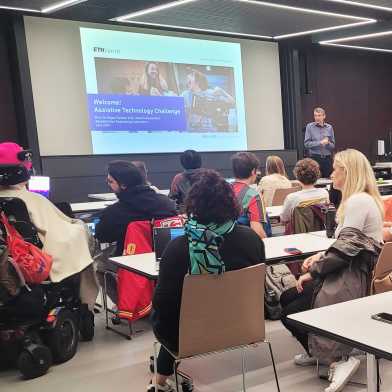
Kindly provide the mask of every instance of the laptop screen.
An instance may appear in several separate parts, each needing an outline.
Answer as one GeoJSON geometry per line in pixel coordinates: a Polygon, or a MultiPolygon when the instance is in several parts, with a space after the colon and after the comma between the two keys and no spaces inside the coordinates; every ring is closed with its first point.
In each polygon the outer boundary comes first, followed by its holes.
{"type": "Polygon", "coordinates": [[[33,192],[38,193],[48,198],[49,198],[50,186],[50,177],[42,176],[32,176],[29,181],[28,183],[28,187],[29,191],[33,192]]]}
{"type": "Polygon", "coordinates": [[[154,249],[157,261],[161,260],[163,253],[170,241],[180,236],[184,235],[185,232],[183,227],[176,227],[174,228],[154,228],[153,232],[154,242],[154,249]]]}

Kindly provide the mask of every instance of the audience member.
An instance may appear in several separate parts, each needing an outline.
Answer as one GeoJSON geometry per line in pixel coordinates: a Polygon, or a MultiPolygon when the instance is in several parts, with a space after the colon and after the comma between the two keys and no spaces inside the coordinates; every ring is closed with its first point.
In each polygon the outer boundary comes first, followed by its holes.
{"type": "Polygon", "coordinates": [[[0,197],[11,197],[20,199],[24,202],[28,211],[31,221],[37,230],[45,252],[54,257],[50,277],[53,282],[59,282],[68,277],[82,271],[86,270],[86,279],[82,279],[86,285],[81,292],[82,301],[92,307],[98,293],[93,272],[91,267],[93,262],[89,247],[89,236],[86,226],[82,221],[67,217],[46,198],[39,194],[28,191],[27,186],[32,168],[32,164],[30,159],[31,153],[25,151],[18,145],[14,143],[0,143],[0,166],[16,166],[21,169],[18,175],[7,180],[3,179],[0,189],[0,197]]]}
{"type": "MultiPolygon", "coordinates": [[[[159,277],[153,301],[153,326],[154,332],[158,339],[174,352],[178,351],[179,319],[183,281],[186,274],[213,273],[240,269],[257,264],[265,259],[264,244],[254,232],[247,227],[236,224],[240,210],[238,203],[231,187],[218,173],[212,170],[206,170],[201,172],[199,180],[190,189],[186,202],[186,209],[189,219],[186,225],[186,235],[177,238],[170,242],[164,254],[160,266],[159,277]],[[194,242],[194,232],[200,239],[200,231],[204,232],[203,238],[208,238],[206,242],[194,242]],[[202,250],[209,250],[209,264],[200,256],[202,250]]],[[[157,360],[158,384],[158,391],[171,391],[170,387],[166,382],[167,378],[173,374],[174,359],[162,346],[157,360]]],[[[153,381],[147,390],[155,391],[153,381]]]]}
{"type": "Polygon", "coordinates": [[[302,184],[302,190],[287,195],[283,205],[283,209],[281,215],[281,222],[290,222],[294,208],[304,202],[325,203],[329,202],[329,193],[324,189],[315,187],[317,180],[320,176],[320,171],[319,164],[315,161],[309,158],[305,158],[297,162],[294,171],[295,178],[302,184]]]}
{"type": "Polygon", "coordinates": [[[239,223],[250,226],[259,236],[262,239],[266,237],[266,232],[268,221],[263,201],[257,189],[250,187],[255,184],[257,174],[257,170],[259,166],[259,162],[256,156],[250,152],[240,152],[233,155],[231,159],[233,172],[236,181],[232,184],[234,192],[239,202],[241,209],[239,223]]]}
{"type": "Polygon", "coordinates": [[[258,185],[258,190],[262,193],[264,202],[266,207],[272,206],[272,202],[276,189],[283,189],[292,187],[291,183],[287,176],[285,169],[284,164],[281,158],[277,156],[268,156],[266,162],[266,176],[262,177],[258,185]]]}
{"type": "Polygon", "coordinates": [[[359,367],[359,359],[350,356],[351,348],[323,338],[307,334],[304,330],[292,327],[285,316],[307,310],[313,307],[319,307],[358,298],[367,295],[372,270],[376,261],[382,238],[383,214],[383,205],[372,169],[366,157],[358,151],[349,149],[336,154],[333,166],[332,177],[334,188],[342,192],[342,200],[337,213],[338,226],[335,235],[338,239],[334,245],[339,252],[330,251],[319,253],[305,260],[303,267],[303,274],[297,282],[297,289],[291,289],[282,294],[281,301],[283,308],[282,322],[292,333],[304,347],[306,354],[300,354],[295,357],[295,363],[302,366],[315,365],[317,360],[331,367],[330,386],[324,391],[329,392],[340,391],[359,367]]]}
{"type": "Polygon", "coordinates": [[[179,210],[181,213],[184,212],[185,204],[185,199],[188,192],[192,185],[193,181],[197,179],[197,170],[201,168],[202,164],[202,159],[200,154],[194,150],[186,150],[181,154],[180,159],[181,164],[184,169],[183,173],[178,173],[174,178],[171,185],[169,197],[174,200],[175,200],[179,210]]]}
{"type": "Polygon", "coordinates": [[[122,254],[125,236],[128,225],[131,221],[149,220],[155,218],[163,218],[175,216],[176,212],[174,203],[166,196],[158,194],[147,185],[145,178],[137,167],[129,161],[114,161],[109,164],[107,180],[108,184],[112,190],[117,196],[118,200],[115,204],[109,206],[101,212],[99,222],[96,226],[96,238],[102,242],[117,242],[117,256],[122,254]]]}
{"type": "Polygon", "coordinates": [[[155,192],[159,193],[159,189],[155,186],[151,184],[151,183],[148,179],[148,171],[145,162],[141,161],[132,161],[131,163],[138,168],[143,177],[146,184],[147,185],[151,187],[155,192]]]}

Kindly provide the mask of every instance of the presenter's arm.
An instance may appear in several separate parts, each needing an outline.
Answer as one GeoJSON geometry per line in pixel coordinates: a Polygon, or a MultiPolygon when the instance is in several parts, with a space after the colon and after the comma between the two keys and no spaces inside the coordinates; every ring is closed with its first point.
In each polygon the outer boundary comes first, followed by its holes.
{"type": "Polygon", "coordinates": [[[331,125],[331,136],[329,138],[329,142],[325,147],[329,150],[331,151],[335,149],[335,139],[333,127],[331,125]]]}
{"type": "Polygon", "coordinates": [[[305,148],[309,149],[311,148],[321,146],[320,141],[313,141],[311,136],[310,127],[311,126],[307,125],[305,133],[304,146],[305,148]]]}

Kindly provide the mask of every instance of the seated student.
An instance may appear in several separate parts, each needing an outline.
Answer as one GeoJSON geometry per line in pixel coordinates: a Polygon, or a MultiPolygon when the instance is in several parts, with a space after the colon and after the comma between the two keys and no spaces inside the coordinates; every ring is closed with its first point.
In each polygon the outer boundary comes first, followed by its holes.
{"type": "MultiPolygon", "coordinates": [[[[351,349],[346,346],[313,335],[308,336],[307,332],[290,325],[286,318],[287,315],[307,310],[313,307],[326,306],[321,301],[328,299],[328,304],[338,303],[367,295],[370,278],[370,272],[375,265],[367,265],[369,252],[364,259],[358,252],[356,257],[347,257],[350,262],[342,262],[328,252],[321,252],[305,260],[303,267],[303,274],[297,282],[297,289],[290,289],[282,294],[281,301],[283,308],[282,322],[298,340],[305,349],[306,354],[300,354],[295,357],[295,364],[302,366],[315,365],[317,359],[322,363],[330,365],[331,369],[330,386],[324,391],[332,392],[341,391],[359,367],[359,360],[354,357],[350,356],[351,349]],[[328,280],[328,284],[325,290],[323,283],[328,280]],[[318,280],[317,284],[313,284],[314,279],[318,280]]],[[[355,248],[367,250],[374,244],[380,245],[382,239],[383,213],[383,204],[377,186],[372,169],[367,159],[360,151],[349,149],[344,151],[337,153],[334,160],[332,178],[334,188],[342,192],[342,200],[337,213],[338,226],[335,232],[336,239],[345,231],[356,230],[363,238],[350,242],[350,252],[355,248]]]]}
{"type": "Polygon", "coordinates": [[[133,221],[150,220],[156,218],[164,218],[171,217],[176,215],[175,203],[166,196],[157,193],[147,185],[145,179],[137,167],[129,161],[112,161],[108,167],[108,172],[107,181],[113,192],[117,195],[118,201],[104,209],[100,214],[100,218],[99,222],[96,226],[96,237],[99,241],[108,243],[117,242],[117,248],[116,255],[121,255],[123,251],[123,247],[128,224],[133,221]]]}
{"type": "Polygon", "coordinates": [[[183,173],[178,173],[174,178],[171,184],[169,197],[176,201],[177,205],[179,208],[180,212],[183,212],[185,203],[185,199],[188,192],[192,185],[194,175],[197,170],[201,168],[202,164],[202,159],[200,154],[194,150],[186,150],[181,154],[180,159],[181,164],[184,169],[183,173]]]}
{"type": "MultiPolygon", "coordinates": [[[[153,330],[158,339],[173,351],[178,351],[179,319],[183,281],[186,274],[190,273],[199,274],[201,269],[206,273],[216,273],[216,270],[210,270],[208,266],[215,265],[228,271],[235,270],[258,264],[265,259],[264,244],[256,234],[248,227],[236,224],[240,210],[235,196],[231,187],[220,174],[212,170],[203,170],[199,179],[190,190],[186,202],[186,209],[189,219],[185,226],[186,234],[171,241],[164,253],[160,266],[158,283],[153,300],[153,330]],[[195,230],[199,238],[201,230],[205,232],[208,243],[194,242],[193,237],[195,230]],[[207,265],[200,251],[207,250],[211,253],[211,263],[207,265]]],[[[158,391],[172,391],[171,387],[166,383],[167,378],[173,374],[173,357],[161,346],[157,362],[158,382],[158,391]]],[[[147,391],[155,391],[153,381],[147,391]]]]}
{"type": "MultiPolygon", "coordinates": [[[[6,185],[0,186],[0,197],[13,197],[21,199],[26,205],[31,221],[37,230],[45,252],[54,257],[50,277],[53,282],[59,282],[68,277],[84,270],[93,263],[89,248],[89,238],[87,228],[82,221],[70,218],[65,215],[51,203],[48,199],[41,195],[27,190],[27,185],[32,167],[31,161],[27,159],[30,153],[14,143],[0,143],[0,165],[15,165],[20,166],[22,170],[20,178],[16,181],[11,181],[6,185]]],[[[92,268],[86,271],[84,282],[89,286],[84,286],[81,292],[82,301],[92,307],[98,293],[92,268]]]]}
{"type": "Polygon", "coordinates": [[[131,163],[137,167],[142,175],[145,181],[146,185],[151,186],[149,187],[155,191],[155,192],[159,193],[159,189],[155,186],[151,184],[151,183],[148,179],[148,171],[145,162],[141,161],[132,161],[131,163]]]}
{"type": "Polygon", "coordinates": [[[262,239],[267,236],[265,231],[267,223],[267,218],[263,201],[258,191],[250,186],[255,184],[259,162],[256,156],[250,152],[240,152],[233,155],[231,159],[233,172],[235,179],[234,183],[232,184],[234,192],[238,200],[241,207],[241,212],[239,222],[250,226],[259,236],[262,239]]]}
{"type": "Polygon", "coordinates": [[[289,194],[284,201],[281,217],[281,221],[285,223],[290,222],[294,208],[304,202],[309,202],[313,201],[319,203],[329,203],[329,195],[326,189],[314,187],[320,175],[320,168],[317,162],[309,158],[305,158],[297,162],[293,171],[296,179],[302,184],[302,190],[289,194]]]}
{"type": "Polygon", "coordinates": [[[262,177],[258,185],[258,190],[262,193],[264,202],[266,207],[272,206],[272,202],[276,189],[283,189],[292,187],[291,183],[287,176],[285,169],[284,164],[281,158],[277,156],[268,156],[266,162],[266,176],[262,177]]]}

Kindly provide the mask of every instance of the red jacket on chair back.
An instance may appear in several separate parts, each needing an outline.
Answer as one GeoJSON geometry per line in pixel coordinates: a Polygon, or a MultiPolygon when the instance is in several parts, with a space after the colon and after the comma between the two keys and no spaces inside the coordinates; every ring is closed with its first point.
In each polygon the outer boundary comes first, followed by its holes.
{"type": "MultiPolygon", "coordinates": [[[[117,273],[118,281],[118,317],[133,321],[139,319],[148,315],[152,307],[152,299],[154,287],[154,282],[140,275],[120,268],[117,273]]],[[[183,220],[179,217],[173,217],[171,218],[157,219],[152,222],[148,221],[136,221],[129,224],[127,230],[124,243],[124,255],[133,255],[153,252],[153,248],[152,227],[179,227],[183,226],[183,220]]]]}

